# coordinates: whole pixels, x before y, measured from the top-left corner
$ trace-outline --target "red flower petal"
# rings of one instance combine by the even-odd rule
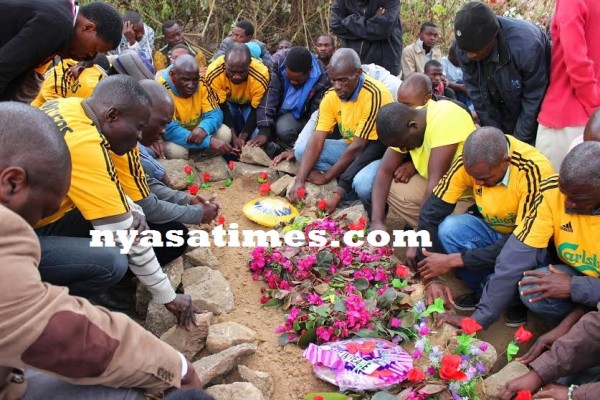
[[[235,161],[230,160],[228,164],[228,166],[229,170],[233,170],[235,165],[234,162]]]
[[[482,326],[477,323],[477,321],[471,318],[467,317],[462,320],[461,324],[461,328],[465,333],[469,335],[477,332],[482,329]]]
[[[197,195],[198,191],[199,191],[199,187],[196,185],[192,185],[188,190],[190,195],[194,196]]]
[[[218,225],[224,226],[225,221],[225,217],[222,215],[221,214],[218,218]]]
[[[515,400],[530,400],[532,399],[532,395],[530,391],[526,390],[520,390],[517,394],[515,398]]]
[[[269,194],[271,190],[271,187],[269,182],[264,182],[266,183],[262,183],[259,187],[259,191],[260,195],[264,196]]]
[[[408,372],[407,379],[411,382],[420,382],[424,380],[425,379],[425,375],[423,371],[417,368],[413,368]]]
[[[532,339],[533,338],[533,334],[529,331],[527,330],[521,325],[515,333],[514,337],[517,342],[521,343],[525,343]]]
[[[302,199],[306,196],[306,189],[303,187],[302,187],[298,189],[297,192],[298,197]]]
[[[192,167],[190,165],[186,165],[184,168],[184,172],[188,175],[190,175],[192,172]]]
[[[327,204],[325,199],[320,199],[317,204],[319,210],[324,211],[326,208]]]
[[[210,174],[208,173],[204,173],[203,176],[203,182],[206,183],[210,182]]]
[[[407,277],[410,273],[410,269],[404,265],[400,264],[399,263],[396,267],[395,273],[399,278],[403,278]]]

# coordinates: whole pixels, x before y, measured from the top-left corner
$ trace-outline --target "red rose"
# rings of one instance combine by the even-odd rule
[[[467,379],[467,375],[463,372],[458,370],[462,360],[459,355],[448,355],[443,357],[441,361],[442,365],[439,372],[440,377],[445,380],[451,380],[462,381]]]
[[[464,318],[461,322],[461,328],[463,332],[469,335],[477,332],[482,329],[482,326],[477,323],[477,321],[471,318],[467,317],[468,318]]]
[[[520,390],[517,394],[515,398],[515,400],[530,400],[532,399],[532,395],[530,391],[526,390]]]
[[[312,400],[323,400],[325,399],[321,396],[314,396]]]
[[[259,187],[259,191],[260,195],[264,196],[269,194],[271,191],[271,187],[269,182],[264,182],[266,183],[262,183]]]
[[[411,382],[421,382],[425,379],[425,375],[423,371],[417,368],[413,368],[408,372],[407,379]]]
[[[269,177],[267,172],[263,171],[264,172],[260,172],[259,177],[261,180],[266,181],[268,178]]]
[[[410,272],[410,269],[404,265],[400,264],[399,263],[396,267],[395,274],[400,278],[404,278],[408,276]]]
[[[190,195],[194,196],[197,195],[199,188],[197,185],[192,185],[188,190]]]
[[[185,165],[184,170],[184,172],[188,175],[192,174],[192,167],[189,165]]]
[[[223,215],[219,215],[218,220],[218,225],[224,226],[225,222],[225,217]]]
[[[297,191],[297,194],[299,198],[303,199],[306,195],[306,189],[304,187],[300,187]]]
[[[327,204],[325,199],[322,199],[318,200],[317,206],[319,210],[324,211],[326,208]]]
[[[230,160],[228,164],[228,166],[229,170],[233,170],[235,165],[234,162],[235,161]]]
[[[204,173],[203,176],[203,182],[206,183],[210,182],[210,174],[208,173]]]
[[[363,231],[366,226],[366,220],[362,215],[358,220],[357,222],[349,224],[349,229],[352,230]]]
[[[530,331],[527,330],[521,325],[515,333],[514,338],[518,343],[525,343],[532,339],[533,335]]]
[[[270,302],[271,297],[261,296],[260,301],[261,304],[266,304],[269,300]]]

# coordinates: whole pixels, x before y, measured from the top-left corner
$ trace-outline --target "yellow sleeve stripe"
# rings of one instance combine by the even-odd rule
[[[216,67],[206,75],[205,76],[204,78],[207,85],[212,85],[213,81],[218,78],[221,74],[224,74],[226,70],[225,68],[225,64],[223,63]]]
[[[147,197],[150,193],[150,191],[145,178],[145,174],[142,167],[139,152],[131,151],[127,153],[129,169],[131,174],[134,179],[136,185],[143,198]]]
[[[266,90],[269,84],[269,80],[262,74],[257,70],[251,67],[250,67],[249,71],[249,75],[258,81],[264,88],[266,92]]]
[[[372,99],[370,105],[370,109],[369,114],[361,132],[355,133],[355,137],[356,136],[363,139],[368,139],[371,132],[375,128],[376,117],[378,112],[381,107],[382,100],[381,97],[381,91],[373,84],[369,81],[365,80],[361,89],[363,89],[370,93]]]
[[[523,243],[529,234],[530,234],[533,224],[537,217],[538,208],[541,203],[543,199],[543,195],[545,191],[553,189],[558,189],[558,175],[554,175],[548,178],[540,184],[541,189],[536,195],[531,206],[530,212],[526,218],[523,223],[523,227],[521,231],[516,237]]]
[[[106,168],[108,174],[112,182],[114,182],[120,198],[121,203],[122,203],[127,211],[131,210],[130,209],[125,194],[121,185],[119,181],[117,172],[110,156],[108,152],[109,147],[109,143],[103,135],[99,135],[101,136],[101,146]]]
[[[433,192],[436,197],[442,199],[448,190],[453,177],[459,169],[463,167],[463,159],[461,154],[454,161],[447,172],[438,183],[434,188]]]
[[[511,156],[511,165],[517,166],[518,170],[526,171],[527,189],[526,201],[523,204],[522,215],[527,215],[537,194],[540,190],[540,184],[542,180],[541,172],[533,160],[525,158],[523,158],[522,154],[514,150]]]

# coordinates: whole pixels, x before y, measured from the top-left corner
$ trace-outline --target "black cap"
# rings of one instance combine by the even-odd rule
[[[487,4],[480,2],[471,2],[464,5],[457,13],[455,18],[454,31],[457,44],[459,48],[465,51],[478,51],[485,47],[495,36],[499,29],[499,24],[496,16],[492,9]]]

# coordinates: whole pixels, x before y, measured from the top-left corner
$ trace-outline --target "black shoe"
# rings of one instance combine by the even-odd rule
[[[509,307],[506,311],[505,316],[505,324],[507,327],[516,328],[527,323],[527,307],[520,305],[516,306]]]
[[[108,292],[104,292],[94,296],[89,299],[92,304],[98,305],[107,308],[112,311],[125,312],[129,312],[134,310],[135,306],[132,300],[128,300],[122,296],[115,296]]]
[[[455,309],[462,311],[474,311],[480,299],[480,295],[475,292],[472,292],[467,294],[462,295],[455,298]]]

